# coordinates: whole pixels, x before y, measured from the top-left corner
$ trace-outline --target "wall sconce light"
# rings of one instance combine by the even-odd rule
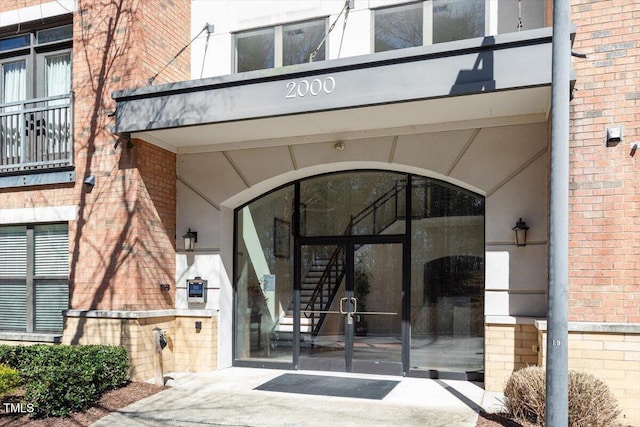
[[[184,243],[185,251],[193,251],[195,248],[195,244],[197,241],[197,232],[191,231],[190,227],[187,232],[183,237],[184,239]]]
[[[612,127],[606,129],[606,147],[614,147],[623,140],[623,134],[622,127]]]
[[[527,232],[529,229],[525,221],[523,221],[521,217],[516,223],[516,224],[512,229],[515,235],[515,243],[517,247],[521,247],[526,246],[527,240]]]
[[[96,184],[96,179],[95,175],[90,175],[85,178],[83,182],[83,186],[85,193],[91,193]]]

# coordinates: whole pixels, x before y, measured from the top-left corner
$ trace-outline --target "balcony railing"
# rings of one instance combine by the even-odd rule
[[[30,99],[22,101],[0,104],[0,174],[66,167],[73,165],[73,127],[72,94],[43,98]]]

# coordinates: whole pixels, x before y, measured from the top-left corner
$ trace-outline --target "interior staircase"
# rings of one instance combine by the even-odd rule
[[[346,272],[345,267],[345,245],[338,245],[336,250],[329,257],[314,259],[301,280],[301,309],[300,320],[301,346],[312,346],[314,337],[318,336],[327,314],[317,312],[330,310],[335,297]],[[352,218],[342,235],[381,234],[400,218],[405,219],[403,192],[407,186],[406,181],[398,180],[391,188]],[[270,343],[271,347],[292,347],[294,326],[293,301],[288,310],[282,313],[270,334]],[[426,180],[415,180],[412,184],[412,188],[426,188]]]
[[[343,255],[344,249],[335,251],[330,259],[322,258],[315,258],[301,281],[301,290],[300,295],[301,303],[300,330],[302,343],[310,343],[313,337],[317,335],[325,318],[326,314],[316,312],[329,309],[344,277],[345,273],[344,259]],[[287,312],[282,312],[278,323],[271,333],[271,343],[272,347],[292,346],[294,326],[293,301]]]

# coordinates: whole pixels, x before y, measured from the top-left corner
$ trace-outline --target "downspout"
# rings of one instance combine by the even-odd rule
[[[546,371],[546,427],[566,427],[568,423],[568,246],[569,188],[569,118],[571,55],[570,24],[570,0],[554,0],[553,24],[552,61],[551,137],[550,208],[549,275]]]

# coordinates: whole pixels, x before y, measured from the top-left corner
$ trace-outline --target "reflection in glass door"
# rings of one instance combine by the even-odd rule
[[[402,243],[356,244],[350,243],[339,245],[302,245],[302,264],[300,318],[300,368],[305,369],[402,374]]]
[[[482,379],[484,372],[484,227],[484,198],[463,188],[435,179],[389,171],[348,171],[310,177],[272,191],[235,210],[234,304],[234,366],[244,366],[372,372],[438,378]]]
[[[354,372],[371,372],[401,375],[402,371],[402,281],[403,249],[401,243],[387,243],[383,244],[374,244],[354,245],[354,277],[353,289],[356,303],[354,325],[353,355],[352,360]]]
[[[346,294],[346,254],[345,245],[304,245],[301,250],[300,309],[300,366],[304,369],[320,369],[338,371],[346,371],[345,338],[346,330],[345,325],[345,315],[340,313],[346,308],[343,299]]]

